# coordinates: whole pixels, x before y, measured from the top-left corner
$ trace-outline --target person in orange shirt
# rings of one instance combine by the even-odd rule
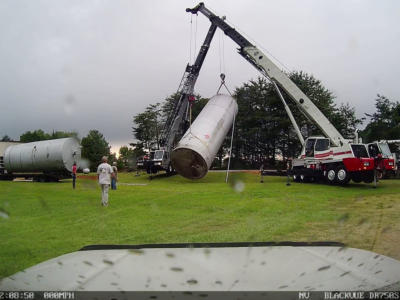
[[[75,162],[72,167],[72,179],[73,189],[75,189],[76,183],[76,179],[77,167]]]

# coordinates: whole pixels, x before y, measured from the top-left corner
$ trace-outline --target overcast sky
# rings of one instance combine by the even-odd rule
[[[115,149],[132,141],[132,117],[151,103],[159,102],[177,90],[184,68],[201,44],[210,23],[203,15],[191,18],[184,8],[196,6],[197,1],[179,0],[171,1],[161,0],[57,1],[1,0],[0,8],[0,137],[6,134],[17,140],[24,131],[36,129],[78,131],[82,138],[91,129],[99,129]],[[356,108],[358,116],[374,111],[374,100],[378,92],[394,100],[400,100],[400,1],[313,0],[295,1],[239,0],[211,0],[204,3],[217,14],[226,16],[227,20],[259,46],[261,46],[279,60],[278,64],[285,70],[302,70],[314,75],[335,94],[337,103],[348,102]],[[258,72],[236,52],[236,45],[217,31],[199,77],[195,91],[205,97],[213,97],[218,87],[221,68],[226,74],[226,82],[231,90],[258,76]]]

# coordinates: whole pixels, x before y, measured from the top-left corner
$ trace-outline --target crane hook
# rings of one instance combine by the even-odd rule
[[[220,75],[221,80],[221,84],[225,84],[225,75],[226,74],[222,73]]]

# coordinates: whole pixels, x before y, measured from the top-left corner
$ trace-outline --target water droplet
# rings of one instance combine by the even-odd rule
[[[181,272],[184,270],[182,268],[178,267],[171,267],[170,270],[173,271],[177,272]]]
[[[106,259],[103,259],[103,262],[107,264],[112,265],[115,263],[111,261]]]
[[[4,211],[0,211],[0,217],[5,218],[3,219],[8,219],[9,217],[9,215]]]
[[[339,276],[342,277],[349,274],[351,272],[349,271],[343,273]]]
[[[330,268],[330,265],[325,266],[321,267],[317,270],[320,271],[326,270]]]
[[[194,279],[189,279],[191,280],[187,280],[187,283],[191,285],[197,284],[198,282],[198,281]]]
[[[237,181],[233,184],[233,188],[236,192],[240,193],[244,191],[245,187],[245,183],[243,181],[239,180]]]
[[[285,285],[283,285],[278,288],[280,289],[287,288],[289,286]]]
[[[144,251],[140,249],[129,249],[129,252],[132,254],[140,255],[144,254]]]

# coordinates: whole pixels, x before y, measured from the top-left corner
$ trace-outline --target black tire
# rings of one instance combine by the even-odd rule
[[[348,172],[344,166],[340,166],[336,168],[335,173],[336,171],[336,175],[335,179],[337,184],[341,185],[345,185],[349,182],[350,178],[349,172]]]
[[[372,171],[367,173],[366,173],[363,178],[363,181],[366,183],[372,183],[374,180],[374,172]]]
[[[362,178],[358,175],[354,175],[352,178],[352,180],[356,183],[361,183],[362,182]]]
[[[166,171],[167,175],[172,175],[174,171],[172,166],[173,165],[169,164],[167,170]]]
[[[298,182],[300,182],[300,176],[299,175],[295,173],[294,175],[293,173],[293,181]]]
[[[336,183],[336,172],[334,168],[329,168],[326,172],[326,173],[325,177],[328,183],[332,185]]]
[[[384,172],[383,180],[384,179],[391,179],[395,177],[395,171],[388,170]]]
[[[300,173],[300,178],[301,182],[305,183],[309,183],[314,181],[314,177],[310,176],[308,176],[302,173],[301,175]]]
[[[299,177],[300,177],[300,181],[303,182],[307,182],[307,177],[303,174],[301,173]]]

